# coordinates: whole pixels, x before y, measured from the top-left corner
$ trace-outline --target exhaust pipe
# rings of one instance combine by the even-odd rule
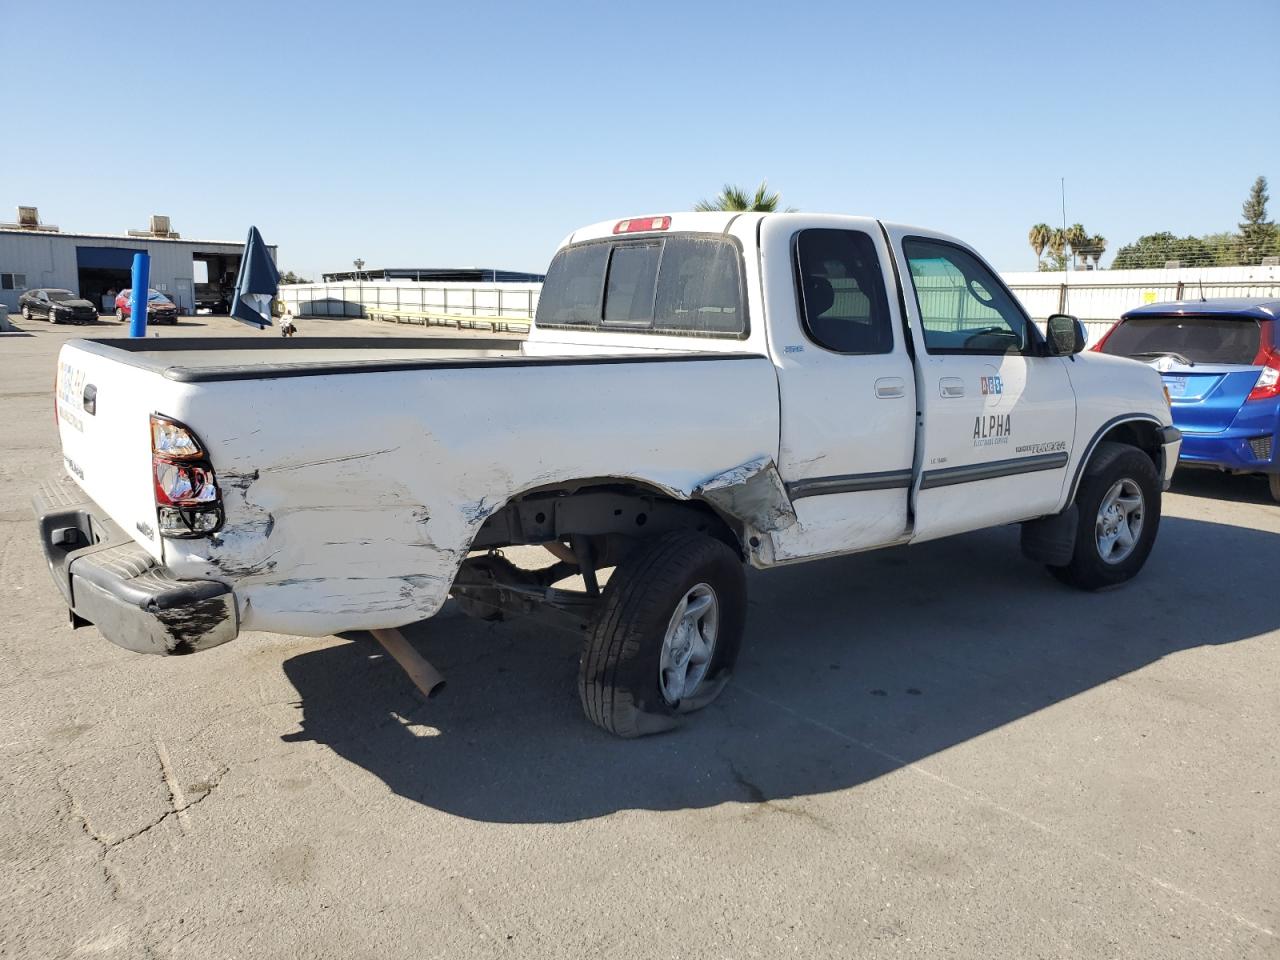
[[[444,687],[446,678],[412,647],[399,630],[394,629],[374,629],[369,632],[399,664],[425,698],[429,699]]]

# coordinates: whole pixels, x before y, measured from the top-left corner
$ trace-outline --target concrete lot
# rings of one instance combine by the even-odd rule
[[[576,701],[574,640],[527,625],[474,623],[452,609],[406,632],[451,679],[444,696],[422,704],[398,668],[369,643],[253,634],[193,658],[147,658],[112,647],[91,628],[73,633],[40,555],[27,505],[30,486],[59,467],[49,388],[58,344],[85,331],[17,321],[32,334],[0,339],[0,957],[433,957],[1280,957],[1280,702],[1280,512],[1259,480],[1184,474],[1174,486],[1153,558],[1139,581],[1107,595],[1074,594],[1019,557],[1014,528],[751,576],[750,628],[738,678],[719,702],[677,733],[632,743],[615,740],[585,724]],[[405,333],[362,321],[303,321],[302,331]],[[203,317],[162,335],[244,330],[223,319]]]

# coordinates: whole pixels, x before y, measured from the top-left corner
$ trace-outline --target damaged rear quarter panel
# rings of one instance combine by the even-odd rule
[[[775,373],[769,360],[758,358],[687,363],[560,364],[361,373],[330,376],[174,384],[176,416],[190,426],[207,446],[224,498],[226,523],[212,539],[166,541],[164,562],[178,577],[218,579],[235,587],[243,628],[309,635],[399,626],[431,616],[441,605],[481,523],[512,496],[536,487],[590,477],[621,477],[650,483],[684,497],[703,496],[730,512],[744,510],[763,523],[786,523],[788,505],[775,497],[778,415]]]

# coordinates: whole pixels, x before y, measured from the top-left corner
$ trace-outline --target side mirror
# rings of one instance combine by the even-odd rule
[[[1048,353],[1052,356],[1071,356],[1084,350],[1087,340],[1087,333],[1081,321],[1072,315],[1062,314],[1055,314],[1048,317],[1047,324]]]

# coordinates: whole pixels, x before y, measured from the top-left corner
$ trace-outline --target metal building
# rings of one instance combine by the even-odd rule
[[[65,288],[93,302],[104,313],[113,311],[114,292],[129,287],[133,255],[139,251],[150,254],[150,286],[168,295],[184,312],[194,312],[199,298],[217,300],[233,288],[244,246],[242,242],[185,239],[170,229],[168,217],[152,216],[149,230],[132,230],[122,234],[66,233],[57,227],[40,224],[36,208],[20,206],[18,223],[0,223],[0,303],[16,313],[20,294],[30,288]],[[270,247],[274,259],[277,248]]]

